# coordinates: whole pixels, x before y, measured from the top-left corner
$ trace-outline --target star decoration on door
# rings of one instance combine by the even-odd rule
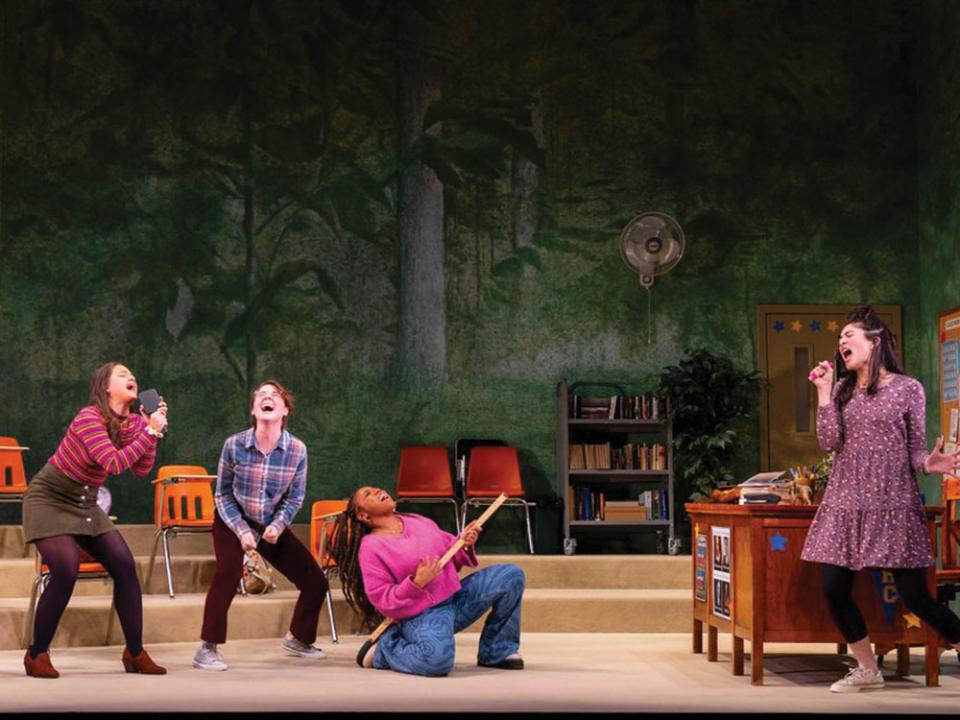
[[[790,329],[795,332],[800,332],[802,328],[801,322],[797,320],[790,322]]]
[[[827,329],[831,332],[837,332],[839,329],[839,324],[835,321],[831,321],[827,323]]]
[[[780,551],[781,552],[785,552],[786,545],[788,541],[788,538],[782,535],[778,532],[769,538],[772,552]]]
[[[810,323],[810,327],[812,331],[816,332],[820,330],[821,328],[821,323],[817,320],[815,320]]]
[[[778,333],[782,332],[785,328],[785,324],[781,321],[777,320],[779,321],[774,322],[773,329]]]

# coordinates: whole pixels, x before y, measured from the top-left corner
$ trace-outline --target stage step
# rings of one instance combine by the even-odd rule
[[[608,589],[690,589],[690,557],[632,555],[586,556],[480,555],[480,568],[501,563],[514,563],[524,570],[527,588]],[[175,592],[193,593],[206,592],[215,570],[214,555],[188,555],[177,553],[171,558]],[[36,577],[35,558],[0,559],[0,576],[4,580],[0,587],[0,597],[27,597]],[[149,556],[136,556],[141,586],[146,594],[166,594],[167,588],[162,556],[158,552],[149,586],[145,582],[148,572]],[[108,583],[91,581],[78,583],[75,590],[77,595],[103,595],[112,592]],[[293,585],[275,569],[273,575],[279,589],[292,589]],[[339,582],[334,575],[331,585],[338,586]]]
[[[687,590],[577,590],[529,589],[524,596],[521,627],[524,632],[599,633],[670,633],[690,630],[691,596]],[[198,593],[185,593],[171,599],[164,595],[144,595],[144,640],[146,644],[198,640],[205,595]],[[284,590],[261,596],[236,597],[229,618],[229,637],[233,639],[280,638],[288,626],[297,595],[296,591]],[[53,647],[105,644],[110,601],[108,597],[74,596],[66,609]],[[23,646],[27,600],[23,598],[0,598],[0,649],[15,649]],[[354,616],[338,588],[333,592],[338,631],[345,635],[357,630]],[[318,645],[330,644],[328,619],[325,607],[321,616]],[[108,644],[122,644],[122,634],[116,618]],[[469,628],[466,632],[480,632],[482,619]]]

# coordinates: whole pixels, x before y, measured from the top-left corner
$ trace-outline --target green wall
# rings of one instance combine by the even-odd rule
[[[957,134],[956,123],[960,107],[960,93],[955,79],[960,65],[960,47],[957,40],[960,29],[960,7],[950,2],[925,2],[920,19],[920,32],[926,40],[919,56],[918,169],[919,205],[918,221],[920,270],[917,283],[923,320],[920,361],[928,397],[928,435],[932,441],[940,432],[939,392],[940,388],[937,319],[939,313],[960,306],[960,199],[960,138]],[[939,475],[934,481],[927,480],[928,497],[940,498]]]
[[[756,368],[756,303],[892,303],[904,306],[905,361],[931,390],[935,383],[930,328],[937,308],[958,305],[957,285],[930,282],[957,253],[947,233],[954,223],[950,75],[933,53],[941,44],[956,68],[955,50],[938,13],[957,24],[950,4],[895,2],[505,2],[102,2],[2,3],[2,176],[0,180],[0,428],[31,446],[27,470],[38,470],[87,396],[88,377],[102,361],[121,359],[170,403],[171,430],[158,461],[215,464],[224,437],[246,427],[248,390],[259,378],[277,377],[298,394],[291,429],[309,445],[309,500],[342,496],[361,483],[392,487],[400,444],[452,444],[457,437],[497,436],[521,448],[527,489],[537,498],[554,493],[554,388],[559,379],[617,380],[642,393],[689,348],[704,347]],[[655,343],[647,344],[646,297],[617,254],[616,235],[634,212],[664,211],[678,218],[688,237],[685,257],[652,291]],[[125,475],[109,481],[122,522],[149,522],[152,502],[149,486]],[[520,528],[506,518],[487,535],[492,548],[520,548]],[[737,471],[748,474],[758,466],[757,432],[744,432]],[[443,273],[415,274],[422,260]]]

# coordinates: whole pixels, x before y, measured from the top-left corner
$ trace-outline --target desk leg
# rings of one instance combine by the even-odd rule
[[[763,685],[763,642],[758,640],[753,640],[751,646],[751,667],[752,671],[751,680],[752,685]]]
[[[897,675],[903,677],[909,677],[911,673],[910,670],[910,649],[909,645],[901,644],[896,646],[897,660]]]
[[[733,674],[736,676],[740,676],[744,675],[744,639],[734,634],[733,637]]]
[[[703,652],[703,636],[702,632],[703,628],[703,622],[698,619],[694,619],[693,622],[692,640],[693,648],[693,653],[700,654]]]
[[[939,686],[939,638],[936,632],[932,629],[928,629],[927,642],[925,646],[925,665],[926,685],[932,687]]]
[[[846,655],[848,652],[848,648],[847,644],[843,643],[837,643],[837,654],[842,655]]]
[[[718,659],[718,629],[712,625],[708,625],[707,639],[708,639],[707,656],[708,662],[716,662]]]

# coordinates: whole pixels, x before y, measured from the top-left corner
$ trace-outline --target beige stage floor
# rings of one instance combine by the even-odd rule
[[[752,687],[748,676],[732,677],[729,640],[720,637],[720,662],[708,663],[703,655],[692,655],[687,634],[565,634],[527,633],[520,648],[528,666],[524,671],[499,671],[475,666],[478,634],[459,635],[457,663],[452,675],[442,678],[420,678],[387,671],[360,670],[353,660],[362,638],[347,635],[338,646],[320,639],[328,658],[311,662],[283,654],[276,640],[245,640],[228,643],[223,649],[231,670],[219,674],[190,668],[195,643],[164,644],[149,648],[155,659],[168,666],[169,674],[158,678],[123,674],[118,647],[74,647],[55,650],[53,658],[63,677],[52,682],[25,677],[19,651],[0,651],[0,710],[5,711],[332,711],[439,711],[716,712],[955,713],[960,704],[960,669],[952,652],[943,656],[940,688],[924,687],[920,649],[913,654],[913,677],[897,679],[888,668],[888,686],[882,690],[849,695],[832,695],[827,688],[852,660],[828,654],[829,645],[768,645],[764,687]]]

